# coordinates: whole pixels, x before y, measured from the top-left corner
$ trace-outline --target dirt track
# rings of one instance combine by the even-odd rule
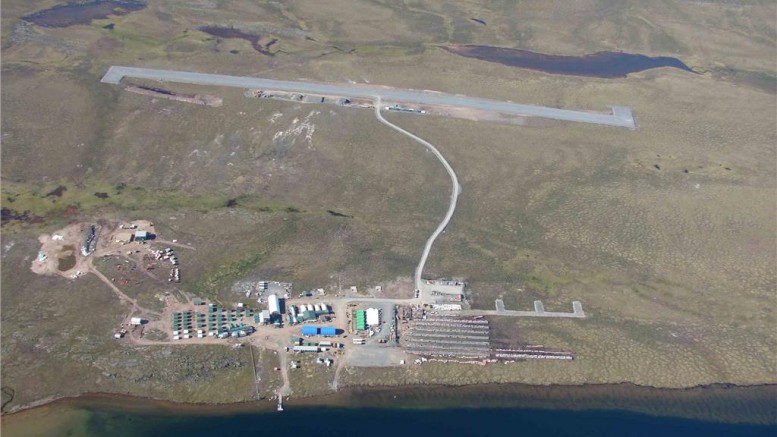
[[[409,137],[427,147],[443,165],[451,178],[452,188],[449,207],[443,219],[434,232],[427,241],[419,263],[415,271],[414,277],[416,290],[424,291],[425,287],[421,278],[425,264],[434,242],[445,229],[448,225],[455,211],[457,205],[457,201],[461,188],[454,170],[440,152],[430,143],[406,130],[394,124],[387,121],[381,114],[381,99],[378,97],[375,104],[375,115],[380,122]]]

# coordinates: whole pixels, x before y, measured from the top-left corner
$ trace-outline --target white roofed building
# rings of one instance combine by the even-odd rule
[[[367,325],[372,326],[378,325],[380,324],[380,320],[379,311],[377,308],[368,308],[366,311],[366,321]]]
[[[268,308],[271,314],[272,313],[280,313],[280,308],[278,295],[272,294],[268,297]]]

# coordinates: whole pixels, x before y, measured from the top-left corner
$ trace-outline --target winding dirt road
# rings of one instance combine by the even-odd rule
[[[379,96],[375,102],[375,113],[376,117],[380,122],[409,137],[427,147],[443,165],[451,178],[452,188],[449,207],[445,216],[436,229],[427,241],[419,263],[416,268],[414,277],[416,290],[424,290],[422,278],[423,270],[429,254],[435,241],[448,225],[456,209],[458,197],[461,191],[461,186],[453,169],[443,156],[432,144],[410,132],[386,120],[381,113],[381,100]]]

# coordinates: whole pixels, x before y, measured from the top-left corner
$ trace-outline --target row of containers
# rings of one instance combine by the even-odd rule
[[[191,311],[179,312],[174,312],[172,316],[172,324],[173,330],[189,329],[196,328],[212,330],[216,330],[220,326],[230,322],[236,322],[240,320],[244,317],[253,317],[255,310],[251,309],[238,308],[237,310],[229,310],[211,307],[211,312],[207,315],[204,313]]]
[[[317,335],[326,336],[334,336],[338,335],[337,329],[333,327],[321,327],[309,325],[301,326],[301,334],[304,336],[313,336]]]

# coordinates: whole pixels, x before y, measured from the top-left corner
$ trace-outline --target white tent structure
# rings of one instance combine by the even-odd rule
[[[271,294],[268,298],[268,308],[271,314],[272,313],[280,313],[279,299],[276,294]]]
[[[366,324],[369,326],[373,326],[378,325],[380,324],[380,320],[379,311],[377,308],[368,308],[366,311]]]

